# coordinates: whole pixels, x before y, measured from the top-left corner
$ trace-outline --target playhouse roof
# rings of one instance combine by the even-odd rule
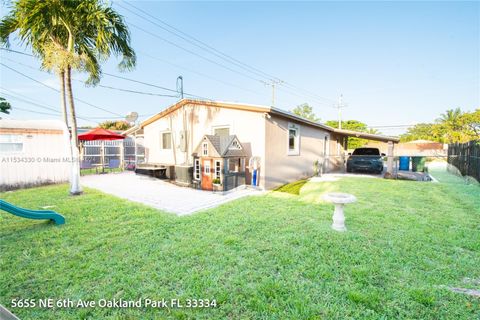
[[[203,140],[201,141],[208,140],[215,150],[217,154],[221,157],[239,157],[248,156],[245,150],[238,139],[236,135],[223,136],[213,135],[205,135]],[[234,141],[236,141],[240,148],[233,148],[231,147]],[[200,147],[201,143],[196,149],[197,151]]]

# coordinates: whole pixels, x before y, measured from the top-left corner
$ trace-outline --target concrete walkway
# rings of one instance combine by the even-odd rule
[[[122,173],[116,173],[82,176],[81,181],[82,186],[96,189],[102,192],[143,204],[166,211],[174,213],[180,216],[191,214],[197,211],[215,207],[230,201],[250,195],[258,195],[264,192],[249,188],[237,190],[224,194],[217,193],[176,186],[168,182],[142,175],[137,175],[132,172],[124,172]]]

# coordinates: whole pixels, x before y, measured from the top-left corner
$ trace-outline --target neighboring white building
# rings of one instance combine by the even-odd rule
[[[69,180],[70,170],[70,163],[69,132],[64,123],[59,120],[6,120],[2,119],[0,122],[0,191],[15,189],[25,187],[47,184],[65,182]]]

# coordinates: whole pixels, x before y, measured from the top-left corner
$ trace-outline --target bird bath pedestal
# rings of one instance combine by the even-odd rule
[[[333,203],[335,206],[333,217],[332,229],[339,231],[346,231],[344,211],[343,208],[345,204],[350,203],[356,202],[356,197],[350,194],[342,193],[328,193],[322,196],[323,200]]]

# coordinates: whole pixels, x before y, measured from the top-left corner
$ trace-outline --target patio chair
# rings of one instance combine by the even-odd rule
[[[95,168],[94,167],[91,162],[90,160],[81,160],[80,165],[80,170],[84,170],[89,169]]]
[[[108,170],[109,168],[111,172],[112,170],[120,167],[120,160],[118,159],[110,159],[108,165]]]

